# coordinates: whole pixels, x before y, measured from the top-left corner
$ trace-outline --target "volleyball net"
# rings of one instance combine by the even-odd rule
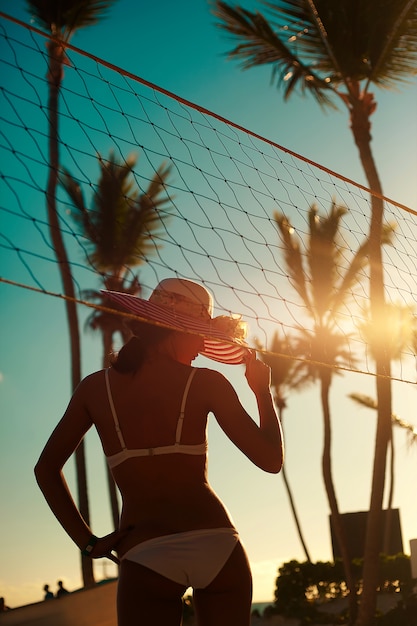
[[[289,220],[293,239],[300,244],[309,289],[314,288],[307,260],[309,241],[309,213],[314,205],[318,219],[327,219],[334,204],[347,208],[340,224],[336,245],[340,254],[334,286],[339,286],[356,252],[368,237],[371,211],[370,190],[292,152],[78,49],[69,45],[59,99],[59,163],[80,186],[88,209],[94,212],[101,164],[113,156],[122,164],[134,154],[137,158],[132,173],[132,183],[144,195],[159,168],[169,168],[169,174],[164,180],[164,207],[159,230],[151,235],[146,255],[125,267],[126,277],[137,275],[145,298],[161,279],[172,276],[199,281],[214,293],[216,313],[237,312],[249,323],[249,342],[273,353],[273,334],[289,339],[302,328],[314,333],[314,320],[302,299],[297,295],[285,261],[285,248],[275,217],[279,213]],[[0,187],[2,281],[13,284],[20,289],[36,289],[47,295],[63,295],[54,251],[50,239],[46,210],[46,186],[49,169],[48,140],[48,79],[47,37],[35,30],[4,18],[0,19],[2,89],[0,99],[2,173]],[[384,221],[395,227],[392,245],[383,246],[386,293],[392,314],[384,332],[392,334],[397,346],[395,377],[404,382],[415,382],[415,320],[417,261],[417,212],[384,197]],[[83,297],[87,290],[99,290],[103,285],[103,273],[95,265],[88,239],[74,216],[74,208],[64,188],[58,185],[57,200],[60,222],[80,305],[95,306]],[[355,357],[346,368],[368,374],[374,373],[374,364],[361,329],[369,312],[369,266],[350,290],[341,310],[332,322],[336,332],[345,335],[348,351]]]

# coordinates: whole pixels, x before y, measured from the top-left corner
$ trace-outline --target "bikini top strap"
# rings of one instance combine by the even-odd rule
[[[126,450],[126,445],[121,431],[119,422],[115,408],[111,391],[109,377],[109,371],[107,368],[105,371],[105,376],[106,386],[109,403],[111,410],[115,426],[115,429],[119,439],[121,445],[123,450]]]
[[[180,443],[183,425],[185,412],[185,408],[189,390],[191,385],[192,380],[196,372],[196,368],[193,368],[189,376],[185,387],[181,405],[180,413],[177,425],[176,434],[176,444]]]

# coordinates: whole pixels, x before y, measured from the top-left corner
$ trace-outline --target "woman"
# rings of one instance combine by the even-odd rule
[[[137,316],[131,327],[133,336],[121,350],[108,370],[96,372],[84,379],[77,388],[64,415],[47,443],[35,468],[37,480],[52,510],[66,531],[83,552],[94,558],[115,558],[111,551],[116,550],[121,563],[118,587],[118,625],[125,626],[140,624],[158,626],[177,626],[181,623],[183,595],[188,587],[193,587],[194,606],[199,626],[248,626],[250,622],[252,583],[248,560],[232,521],[223,505],[207,482],[206,433],[208,413],[212,413],[228,437],[252,462],[267,472],[278,473],[284,457],[281,430],[270,393],[270,371],[243,342],[242,322],[236,317],[213,318],[212,296],[205,288],[191,281],[172,278],[161,281],[148,300],[114,292],[105,292],[117,304]],[[96,538],[79,513],[66,486],[62,468],[88,430],[94,424],[123,501],[120,528],[105,537]],[[211,369],[191,367],[191,363],[199,353],[226,363],[245,363],[247,381],[257,400],[260,426],[246,413],[231,385],[223,375]]]

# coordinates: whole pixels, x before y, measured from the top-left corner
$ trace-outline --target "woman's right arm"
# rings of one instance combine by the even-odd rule
[[[218,423],[229,438],[252,462],[265,471],[272,473],[278,473],[282,467],[284,455],[283,439],[281,426],[274,405],[270,389],[270,368],[252,354],[247,360],[245,375],[248,383],[256,398],[259,416],[259,425],[251,418],[242,405],[233,387],[221,373],[211,370],[207,372],[209,381],[210,405]]]
[[[39,486],[51,510],[67,533],[82,551],[89,543],[92,536],[92,531],[81,515],[72,497],[63,473],[63,468],[68,459],[75,451],[84,435],[92,425],[92,421],[86,406],[85,397],[87,393],[85,379],[75,392],[64,415],[49,438],[35,467],[35,475]],[[112,559],[111,552],[127,531],[116,530],[105,537],[96,540],[90,555],[95,558],[106,556]]]

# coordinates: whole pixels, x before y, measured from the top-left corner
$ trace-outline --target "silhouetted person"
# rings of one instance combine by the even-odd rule
[[[250,626],[252,583],[249,563],[237,531],[225,507],[207,483],[207,419],[211,412],[229,439],[260,469],[273,473],[280,472],[283,458],[281,430],[270,390],[270,370],[242,340],[245,334],[241,318],[234,316],[213,316],[213,298],[206,288],[194,282],[176,278],[160,281],[148,301],[123,293],[109,292],[119,305],[138,316],[129,324],[133,335],[113,360],[110,368],[90,374],[78,386],[63,417],[48,441],[36,466],[36,477],[52,511],[83,554],[95,558],[115,558],[112,552],[116,549],[121,562],[118,586],[118,626],[131,626],[134,622],[156,626],[180,626],[182,619],[182,598],[188,587],[193,587],[193,604],[199,626]],[[98,431],[109,466],[123,499],[120,527],[104,537],[95,536],[77,509],[65,483],[62,468],[92,425]],[[242,372],[257,401],[259,424],[246,412],[231,384],[222,373],[206,367],[192,367],[191,363],[199,353],[226,364],[245,364]]]
[[[2,597],[0,599],[0,613],[9,610],[9,608],[5,603],[5,599],[6,598]]]
[[[58,590],[56,594],[56,598],[60,598],[70,593],[63,587],[63,583],[61,580],[57,582],[58,586]]]
[[[50,591],[49,586],[48,584],[45,584],[43,589],[45,593],[44,600],[47,600],[54,599],[54,596],[52,592]]]

